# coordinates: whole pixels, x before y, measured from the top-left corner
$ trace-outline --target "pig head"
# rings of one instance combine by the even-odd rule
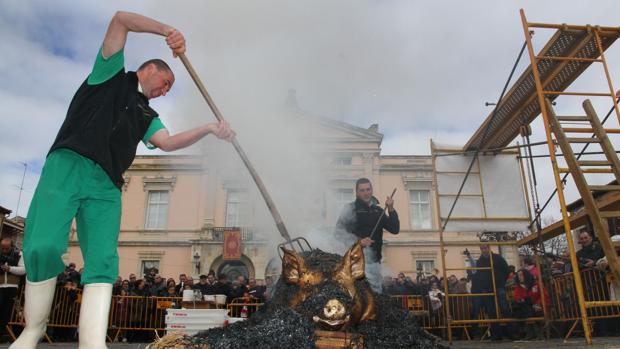
[[[289,306],[302,314],[311,318],[314,323],[326,330],[339,330],[375,318],[375,305],[372,291],[365,277],[365,263],[363,249],[358,240],[339,261],[339,256],[315,250],[311,254],[305,253],[301,255],[293,251],[283,248],[282,273],[282,279],[288,286],[288,293],[292,293],[287,299]]]

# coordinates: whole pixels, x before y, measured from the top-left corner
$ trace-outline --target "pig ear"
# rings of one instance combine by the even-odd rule
[[[365,277],[365,260],[362,246],[359,240],[346,252],[344,256],[339,269],[345,276],[350,277],[356,280],[361,279]]]
[[[282,275],[285,281],[289,284],[298,284],[300,280],[301,275],[306,271],[305,263],[302,257],[294,251],[281,247],[283,252],[282,265]]]

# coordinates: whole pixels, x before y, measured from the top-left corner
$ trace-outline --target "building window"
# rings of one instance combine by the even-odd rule
[[[154,230],[161,230],[167,228],[167,221],[169,197],[169,191],[161,190],[154,190],[148,192],[147,208],[146,217],[145,229]]]
[[[141,264],[141,268],[143,275],[148,275],[149,271],[153,268],[157,268],[159,270],[160,261],[158,260],[142,260]]]
[[[433,273],[433,272],[435,268],[435,261],[433,260],[416,260],[416,269],[417,271],[421,271],[425,273]]]
[[[350,166],[352,163],[352,158],[350,157],[336,157],[338,158],[334,158],[332,162],[334,166]]]
[[[410,209],[411,225],[412,229],[431,229],[431,217],[430,194],[430,190],[410,190]]]
[[[247,213],[248,209],[247,192],[240,190],[227,190],[226,214],[225,225],[227,227],[241,227],[247,224],[248,215]]]
[[[354,196],[353,189],[336,189],[334,192],[336,207],[336,212],[340,212],[345,205],[353,201],[354,200]]]

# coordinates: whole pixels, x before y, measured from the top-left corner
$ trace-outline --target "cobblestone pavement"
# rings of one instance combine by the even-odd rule
[[[517,349],[521,348],[534,349],[620,349],[620,337],[606,337],[602,338],[594,338],[592,346],[588,346],[582,338],[577,338],[571,339],[565,342],[560,339],[554,339],[546,341],[516,341],[510,342],[506,341],[500,342],[482,341],[455,341],[451,347],[455,349]],[[108,345],[110,349],[145,349],[146,344],[128,343],[114,343]],[[37,348],[64,349],[73,349],[77,348],[77,343],[55,343],[53,344],[40,344]],[[8,344],[0,344],[0,349],[8,348]]]

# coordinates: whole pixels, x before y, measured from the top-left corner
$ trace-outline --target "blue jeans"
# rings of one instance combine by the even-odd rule
[[[477,296],[472,299],[471,319],[477,319],[481,308],[486,313],[489,319],[496,319],[497,315],[494,297],[492,296]],[[510,317],[510,312],[506,296],[505,288],[497,288],[496,291],[498,303],[502,317]],[[501,326],[497,323],[491,323],[491,338],[502,338],[502,333]],[[481,292],[482,293],[490,293],[492,290]]]
[[[497,288],[496,291],[499,306],[500,308],[502,318],[506,318],[511,316],[506,294],[505,288]]]
[[[487,315],[489,319],[496,319],[497,317],[495,306],[494,298],[491,296],[477,296],[472,298],[471,319],[478,319],[481,308],[485,310],[484,311]],[[491,323],[491,330],[492,338],[501,338],[501,329],[498,323]],[[474,328],[477,328],[477,325],[474,325]]]

